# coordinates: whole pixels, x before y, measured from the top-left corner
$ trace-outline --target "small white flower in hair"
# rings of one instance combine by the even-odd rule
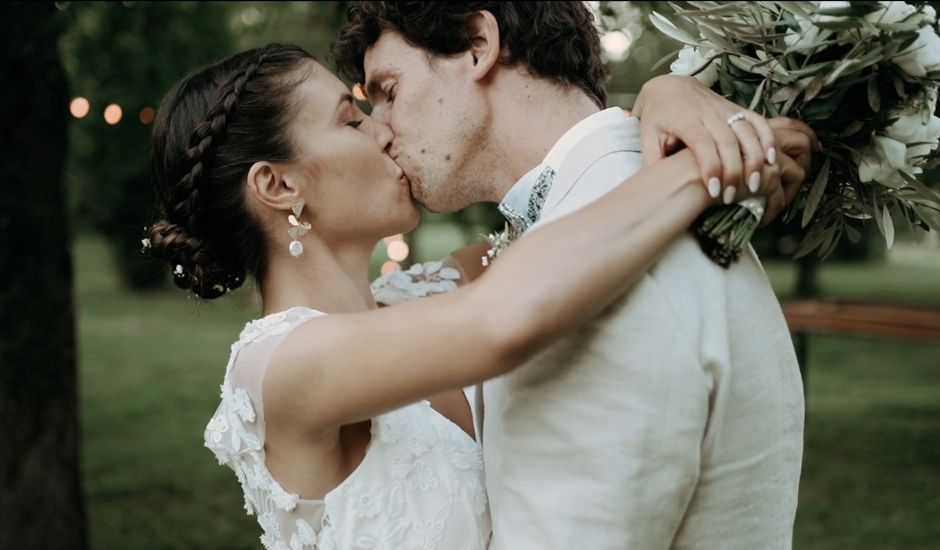
[[[179,276],[183,275],[183,267],[181,264],[177,264],[175,268],[174,273]]]
[[[149,238],[145,238],[141,240],[141,242],[144,250],[150,249],[151,245],[151,241]]]

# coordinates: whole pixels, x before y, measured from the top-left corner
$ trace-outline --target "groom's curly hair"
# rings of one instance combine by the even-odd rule
[[[376,43],[382,32],[388,30],[398,32],[409,43],[433,54],[445,56],[463,52],[470,48],[473,36],[472,17],[481,9],[492,13],[498,25],[501,40],[509,52],[499,62],[510,67],[520,62],[536,76],[554,80],[566,86],[576,86],[585,92],[601,109],[606,106],[607,96],[604,85],[608,73],[601,57],[600,39],[591,9],[582,1],[534,2],[482,1],[458,2],[388,1],[363,1],[352,5],[347,12],[347,22],[331,49],[340,73],[360,83],[364,81],[364,57],[367,49]]]

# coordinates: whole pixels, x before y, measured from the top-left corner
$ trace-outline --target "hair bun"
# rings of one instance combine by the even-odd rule
[[[149,239],[149,246],[145,245],[145,252],[170,264],[174,283],[180,288],[191,291],[200,298],[211,299],[221,296],[242,285],[245,278],[245,270],[213,256],[211,248],[204,240],[193,235],[183,226],[161,219],[146,229],[145,239]]]

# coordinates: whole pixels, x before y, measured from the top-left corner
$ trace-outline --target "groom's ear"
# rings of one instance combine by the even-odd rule
[[[499,27],[492,13],[483,9],[475,14],[472,22],[474,34],[469,52],[472,56],[473,68],[471,74],[475,82],[485,79],[496,65],[500,56],[501,46],[499,31]]]

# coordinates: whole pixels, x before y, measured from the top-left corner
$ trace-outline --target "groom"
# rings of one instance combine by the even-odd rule
[[[803,399],[801,380],[781,309],[756,258],[751,252],[726,271],[705,258],[693,237],[685,236],[617,303],[584,329],[574,332],[512,374],[484,383],[482,441],[494,532],[492,550],[667,548],[790,548],[802,453]],[[333,49],[340,67],[365,84],[374,116],[396,131],[390,152],[411,179],[414,196],[433,211],[452,211],[483,201],[498,202],[515,236],[571,212],[600,197],[642,166],[638,121],[616,108],[605,110],[604,73],[593,17],[583,2],[362,2],[350,11],[350,19]],[[780,165],[800,151],[778,132]]]

